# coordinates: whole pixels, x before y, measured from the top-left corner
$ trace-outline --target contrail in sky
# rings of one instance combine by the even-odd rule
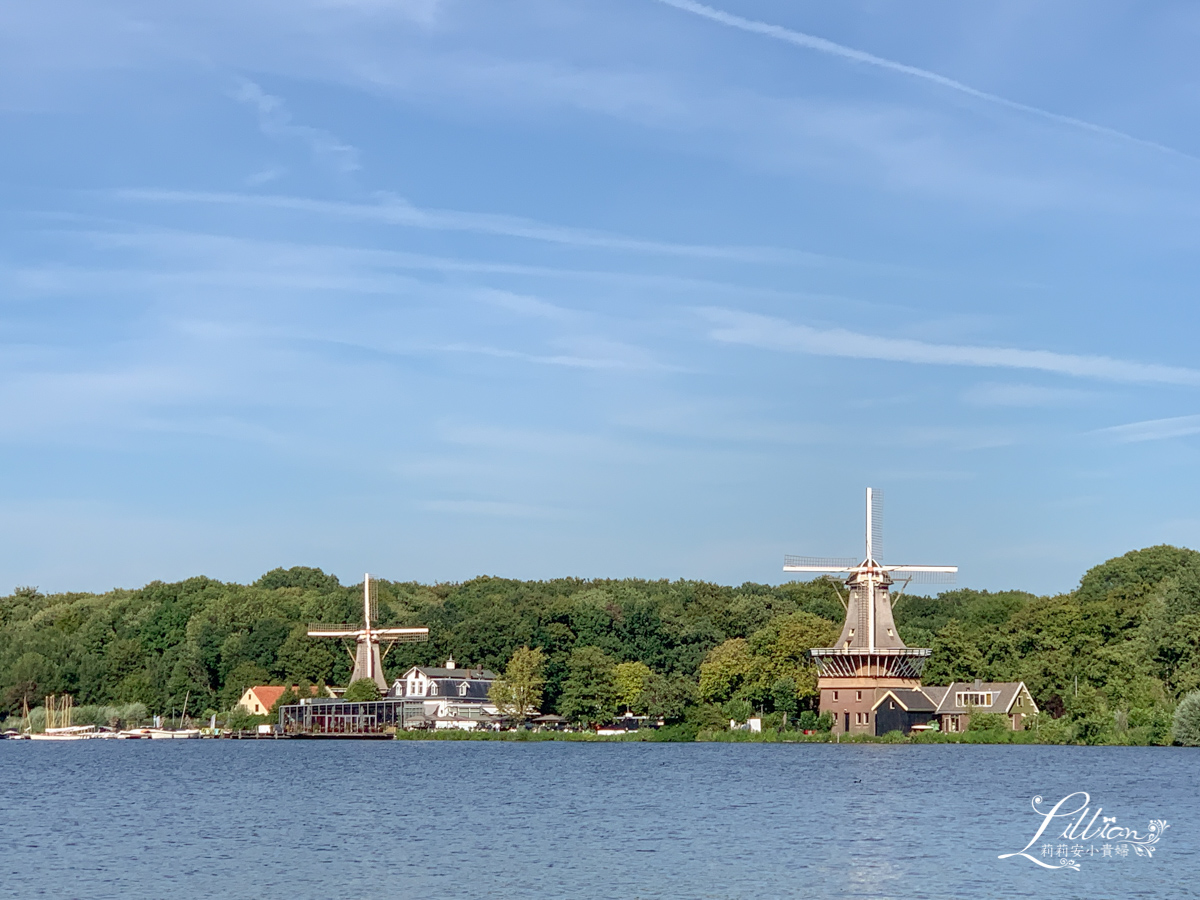
[[[1011,100],[973,87],[935,72],[891,60],[833,42],[823,38],[764,22],[748,19],[690,0],[657,0],[664,4],[711,20],[730,27],[780,40],[797,46],[921,79],[990,103],[1018,111],[1047,120],[1194,160],[1198,157],[1165,145],[1128,134],[1111,128]]]
[[[1200,386],[1200,370],[1152,363],[1143,363],[1098,356],[1089,356],[1019,348],[942,344],[859,333],[838,328],[820,329],[772,317],[722,308],[704,308],[697,311],[713,325],[709,336],[717,341],[774,350],[825,356],[931,365],[1023,369],[1116,382]]]

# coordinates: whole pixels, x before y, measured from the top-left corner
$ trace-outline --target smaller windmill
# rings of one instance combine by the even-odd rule
[[[957,566],[885,565],[877,561],[882,552],[882,492],[866,488],[866,557],[856,564],[856,558],[840,559],[786,556],[783,571],[810,574],[845,574],[849,597],[842,601],[846,609],[846,618],[836,647],[810,649],[821,678],[861,678],[917,680],[931,651],[925,648],[908,648],[900,638],[893,619],[891,586],[899,580],[905,588],[910,582],[939,583],[953,582]]]
[[[422,642],[428,640],[429,628],[417,627],[377,627],[377,585],[368,573],[364,578],[363,609],[363,622],[361,626],[350,624],[308,624],[307,636],[349,639],[354,639],[356,646],[354,651],[350,651],[355,664],[350,682],[365,678],[371,678],[382,691],[386,692],[389,687],[383,673],[382,661],[395,643]],[[381,655],[380,647],[384,644],[388,645]]]

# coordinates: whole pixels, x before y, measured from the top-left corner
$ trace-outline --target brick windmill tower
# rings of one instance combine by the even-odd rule
[[[877,559],[882,553],[882,492],[866,488],[866,551],[864,560],[856,564],[855,558],[840,559],[785,556],[784,572],[814,574],[845,574],[848,597],[841,598],[847,614],[836,646],[809,650],[817,666],[821,712],[832,711],[834,733],[873,733],[872,710],[878,696],[888,689],[919,689],[922,670],[932,652],[929,648],[908,648],[900,638],[893,617],[893,605],[910,582],[933,583],[953,582],[957,566],[882,565]],[[901,587],[893,595],[892,586],[900,581]]]

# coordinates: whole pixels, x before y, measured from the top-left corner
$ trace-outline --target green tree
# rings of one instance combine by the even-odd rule
[[[352,702],[368,702],[380,699],[381,691],[372,678],[360,678],[351,682],[342,698]]]
[[[795,680],[790,677],[779,678],[771,687],[771,698],[775,711],[784,713],[790,718],[794,718],[797,714],[799,706],[798,691]]]
[[[924,671],[924,683],[938,684],[970,680],[984,676],[984,660],[977,644],[968,635],[959,621],[952,618],[934,637],[931,660]]]
[[[234,706],[249,687],[270,684],[270,675],[266,670],[254,663],[247,662],[238,665],[227,676],[221,698],[221,704],[223,708],[230,709]],[[130,701],[141,699],[136,697],[128,697]]]
[[[269,722],[269,716],[252,714],[241,706],[235,706],[229,713],[226,720],[228,728],[234,731],[244,731],[253,729],[257,724]]]
[[[515,650],[502,677],[495,680],[489,690],[489,697],[500,713],[519,722],[524,720],[530,715],[536,715],[541,707],[544,679],[542,674],[546,656],[541,649],[531,649],[526,646]]]
[[[27,702],[31,708],[42,700],[44,688],[48,692],[54,689],[57,679],[53,666],[45,656],[36,652],[26,652],[19,657],[6,674],[7,687],[4,697],[4,702],[10,712],[15,713],[23,708],[23,704]]]
[[[297,704],[299,696],[292,686],[287,686],[284,691],[270,708],[270,711],[273,716],[277,714],[280,707]]]
[[[722,707],[722,711],[726,718],[740,723],[745,721],[753,716],[754,712],[752,704],[748,701],[744,699],[739,698],[727,701]]]
[[[626,712],[643,713],[646,707],[646,692],[652,673],[650,668],[644,662],[622,662],[614,668],[614,678],[618,703],[624,707]]]
[[[1175,743],[1187,746],[1200,746],[1200,690],[1187,695],[1179,704],[1175,712],[1172,724],[1172,738]]]
[[[668,677],[651,671],[644,694],[646,713],[653,718],[662,719],[665,724],[673,724],[683,720],[689,707],[696,702],[696,686],[692,680],[682,675]]]
[[[614,715],[617,698],[617,693],[614,675],[614,661],[599,648],[592,646],[583,646],[572,651],[567,664],[567,674],[559,704],[560,713],[569,720],[581,725],[597,725],[610,721]]]
[[[744,685],[753,671],[753,655],[747,641],[741,637],[726,641],[709,651],[700,668],[699,687],[699,696],[702,701],[712,703],[722,703],[732,698]]]

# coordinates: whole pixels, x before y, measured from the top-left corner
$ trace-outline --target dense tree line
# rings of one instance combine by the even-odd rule
[[[814,724],[815,674],[805,651],[832,642],[844,611],[830,581],[728,587],[699,582],[561,579],[533,583],[485,577],[458,584],[378,583],[382,622],[430,627],[429,643],[397,645],[385,661],[393,676],[414,664],[440,664],[451,654],[461,663],[503,671],[521,647],[541,650],[538,691],[542,709],[592,722],[626,708],[704,727],[756,710]],[[275,569],[248,586],[202,578],[97,594],[44,594],[27,586],[0,600],[0,701],[10,714],[50,693],[72,692],[78,704],[143,704],[150,712],[169,713],[187,702],[191,714],[229,709],[248,685],[266,683],[346,684],[353,663],[339,642],[306,637],[308,621],[355,621],[361,613],[361,585],[345,586],[316,568]],[[1162,546],[1135,551],[1091,569],[1071,593],[1045,598],[1026,593],[957,590],[934,597],[904,596],[894,609],[898,626],[908,645],[934,647],[925,683],[944,683],[952,679],[1024,680],[1063,740],[1157,742],[1169,741],[1171,713],[1181,696],[1200,687],[1200,552]]]

